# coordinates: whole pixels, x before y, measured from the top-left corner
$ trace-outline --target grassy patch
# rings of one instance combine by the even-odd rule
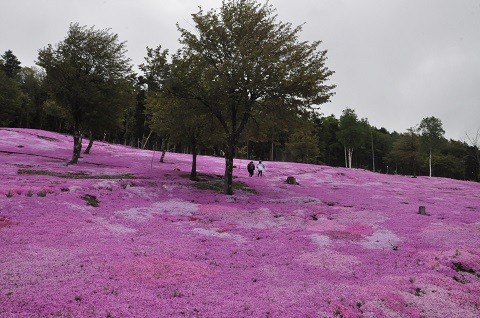
[[[36,136],[40,139],[42,139],[50,141],[58,142],[59,140],[55,138],[45,136],[39,135]]]
[[[209,190],[219,192],[223,192],[224,188],[224,180],[222,176],[216,175],[198,174],[197,179],[193,184],[195,188],[202,190]],[[234,191],[238,190],[255,194],[257,194],[256,190],[250,187],[242,182],[234,181],[232,185],[234,190]],[[191,176],[188,174],[182,174],[181,177],[188,178]]]
[[[40,175],[51,176],[70,179],[134,179],[135,177],[131,174],[127,174],[105,175],[94,175],[83,172],[71,172],[63,173],[45,170],[23,169],[19,169],[16,174],[25,175]]]
[[[99,206],[99,202],[96,196],[87,194],[81,197],[81,198],[86,201],[87,205],[94,206],[92,207],[97,207]]]

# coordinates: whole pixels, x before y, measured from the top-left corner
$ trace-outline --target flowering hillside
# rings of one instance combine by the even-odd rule
[[[96,142],[90,155],[83,155],[78,165],[67,165],[72,149],[72,137],[44,131],[20,129],[0,129],[0,317],[342,317],[480,317],[480,184],[439,178],[384,175],[362,170],[266,161],[264,177],[248,177],[245,160],[235,160],[236,195],[228,196],[217,191],[224,168],[223,158],[199,156],[198,165],[201,181],[188,180],[191,156],[167,153],[164,164],[159,162],[159,153]],[[299,184],[292,185],[285,182],[288,176],[294,176]],[[420,205],[426,207],[426,214],[418,214]]]

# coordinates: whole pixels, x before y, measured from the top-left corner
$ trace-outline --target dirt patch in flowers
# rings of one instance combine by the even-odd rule
[[[11,220],[5,217],[0,216],[0,229],[3,228],[8,227],[13,224],[12,223]]]

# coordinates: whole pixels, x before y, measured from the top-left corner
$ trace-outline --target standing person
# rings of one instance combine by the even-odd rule
[[[247,169],[250,177],[252,177],[254,175],[255,167],[255,163],[254,165],[253,161],[249,161],[251,162],[247,165]]]
[[[263,176],[263,172],[265,169],[265,167],[261,160],[260,160],[258,164],[257,163],[257,168],[258,172],[257,176]]]

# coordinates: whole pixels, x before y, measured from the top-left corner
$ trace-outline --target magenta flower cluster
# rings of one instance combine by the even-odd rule
[[[44,131],[2,128],[0,132],[0,300],[0,317],[392,317],[480,317],[480,184],[440,178],[387,175],[356,169],[267,161],[263,177],[249,177],[246,168],[247,160],[235,159],[234,181],[244,183],[248,190],[237,190],[233,197],[202,188],[184,176],[190,172],[190,155],[167,153],[164,164],[159,162],[159,153],[95,141],[91,154],[82,156],[78,165],[66,165],[72,150],[71,137]],[[206,175],[222,175],[224,161],[220,158],[199,156],[198,171]],[[287,176],[294,176],[299,185],[286,184]],[[95,198],[99,206],[90,205],[85,198]],[[427,214],[419,214],[419,206],[424,206]]]

